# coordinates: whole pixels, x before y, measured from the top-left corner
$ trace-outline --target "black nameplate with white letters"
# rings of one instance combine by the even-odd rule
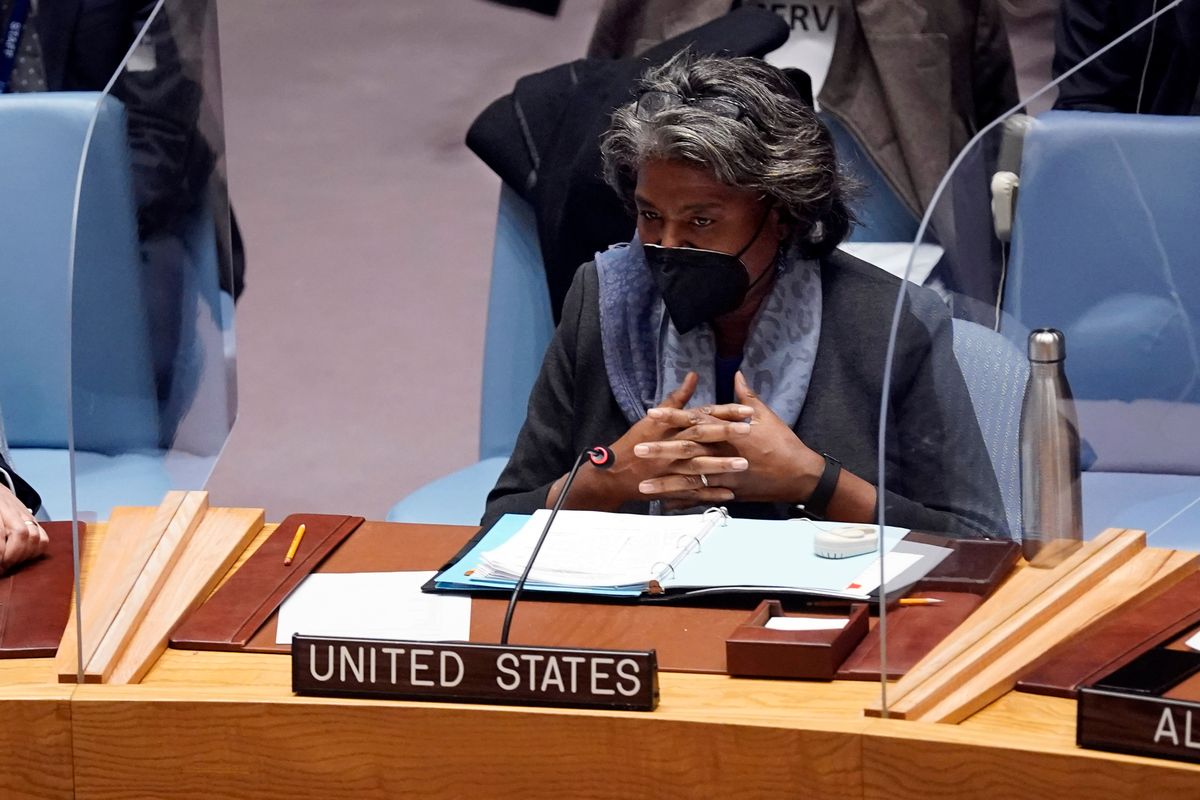
[[[1200,703],[1081,687],[1079,691],[1077,719],[1077,744],[1082,747],[1130,754],[1174,759],[1200,763]]]
[[[347,639],[295,635],[292,641],[292,688],[295,693],[305,695],[382,698],[445,702],[490,703],[652,711],[658,704],[657,664],[655,651],[627,651],[513,646],[472,643]]]

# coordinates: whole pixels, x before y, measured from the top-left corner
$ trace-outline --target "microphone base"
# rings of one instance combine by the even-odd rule
[[[475,643],[337,638],[295,635],[292,642],[292,690],[300,695],[469,703],[563,707],[641,711],[654,711],[659,699],[656,652],[552,647],[531,647]]]

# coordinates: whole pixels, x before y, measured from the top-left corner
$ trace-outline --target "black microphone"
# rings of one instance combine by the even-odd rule
[[[499,644],[507,645],[512,617],[521,592],[554,520],[565,500],[585,457],[598,469],[609,469],[615,461],[615,455],[608,447],[596,446],[581,452],[577,457],[565,481],[543,529],[534,547],[522,573],[513,590],[504,618]]]

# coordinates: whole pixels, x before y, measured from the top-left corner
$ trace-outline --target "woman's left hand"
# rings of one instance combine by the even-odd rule
[[[734,476],[736,485],[730,486],[739,501],[802,503],[813,493],[825,466],[824,458],[804,444],[788,424],[778,417],[749,386],[741,372],[735,374],[734,391],[737,401],[754,410],[749,435],[734,442],[737,452],[749,461],[749,470]]]
[[[723,442],[746,460],[747,468],[743,471],[706,476],[709,485],[730,488],[738,501],[758,501],[800,503],[811,495],[824,469],[824,458],[806,446],[789,426],[774,413],[749,387],[739,371],[735,378],[735,395],[738,403],[752,410],[748,425],[727,428],[733,435],[721,437]],[[698,475],[674,474],[643,481],[641,489],[644,494],[659,495],[693,488]],[[710,432],[722,429],[713,422],[740,422],[747,419],[738,413],[736,405],[702,407],[703,421],[693,427]],[[685,431],[673,442],[658,442],[646,454],[662,457],[667,449],[684,446],[680,440],[689,438]],[[682,420],[694,411],[671,412]]]

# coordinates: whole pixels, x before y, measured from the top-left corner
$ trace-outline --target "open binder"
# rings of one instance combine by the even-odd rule
[[[839,559],[816,557],[812,543],[817,531],[835,529],[840,524],[799,520],[757,520],[732,518],[722,509],[712,508],[702,514],[661,516],[582,511],[560,511],[525,585],[531,591],[591,595],[616,598],[690,597],[723,593],[796,594],[860,601],[879,596],[879,553]],[[532,515],[507,515],[476,537],[424,588],[429,591],[464,591],[478,593],[512,590],[550,513],[543,509]],[[882,538],[887,579],[885,592],[890,594],[917,582],[952,552],[948,547],[905,540],[908,529],[887,527]]]

